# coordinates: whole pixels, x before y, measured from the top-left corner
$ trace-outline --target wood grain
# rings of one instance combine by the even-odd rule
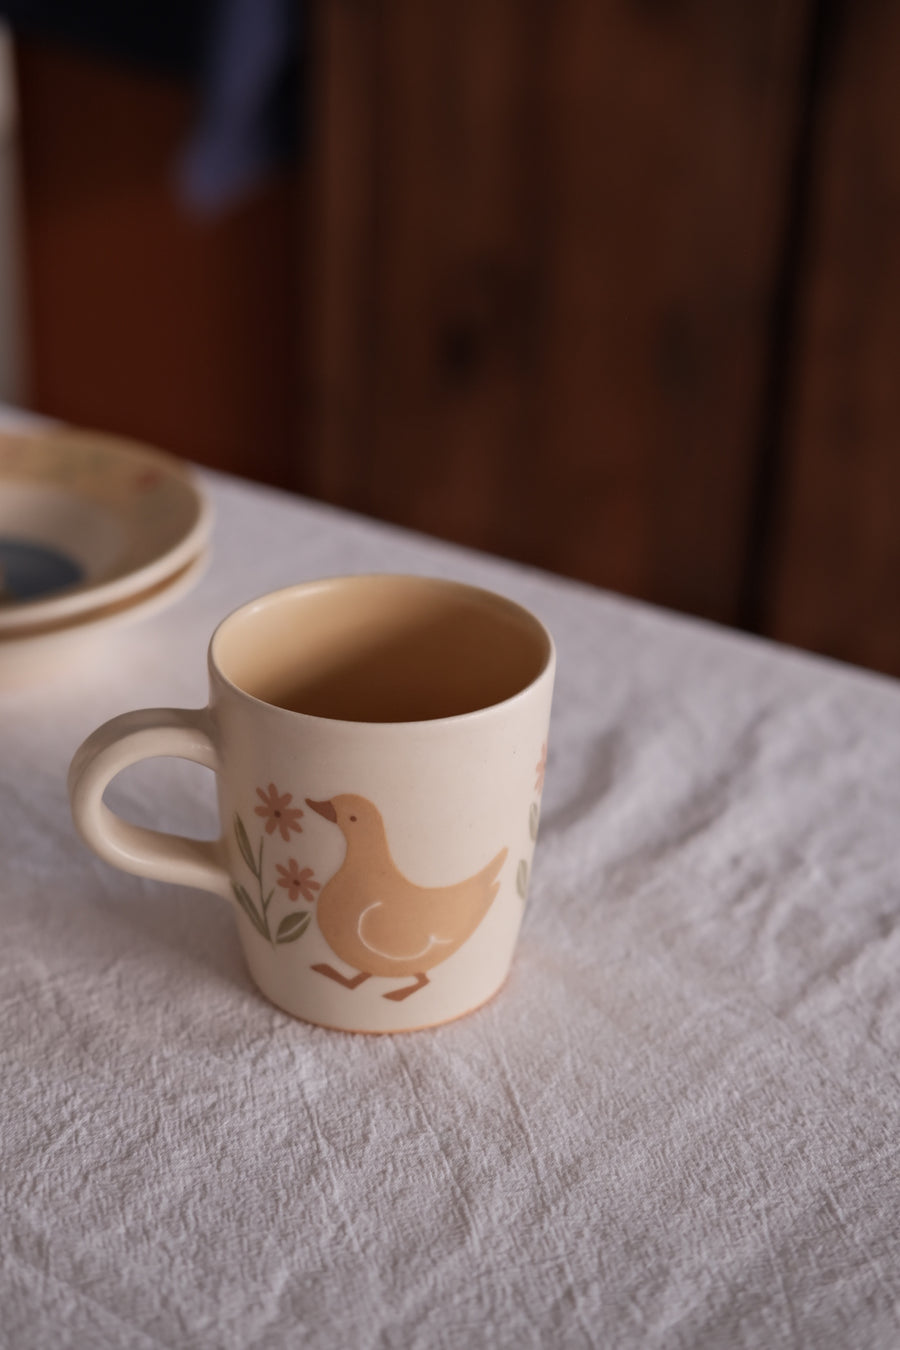
[[[804,304],[799,328],[794,399],[790,412],[767,620],[767,629],[782,640],[900,675],[900,253],[900,138],[897,115],[898,73],[900,69],[900,13],[896,6],[867,0],[844,7],[843,25],[821,112]]]
[[[316,299],[309,311],[311,368],[306,486],[374,514],[716,618],[733,619],[746,540],[748,487],[754,454],[770,312],[808,6],[773,0],[754,6],[567,0],[551,5],[515,0],[381,0],[368,4],[335,1],[321,5],[313,138],[322,147],[314,178]]]

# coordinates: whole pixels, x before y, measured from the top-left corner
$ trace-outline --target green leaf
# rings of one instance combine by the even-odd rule
[[[239,815],[235,813],[234,822],[235,834],[240,852],[249,869],[255,877],[259,875],[247,832]]]
[[[523,859],[518,864],[516,879],[516,885],[518,893],[523,900],[527,898],[529,871],[527,861]]]
[[[252,900],[244,887],[232,882],[232,889],[239,904],[259,934],[269,941],[269,935],[257,912]]]
[[[243,910],[258,924],[258,917],[256,914],[255,907],[249,895],[243,886],[232,882],[232,890],[238,903]]]
[[[529,814],[529,828],[531,837],[533,841],[537,839],[538,830],[540,815],[540,810],[538,802],[532,802]]]
[[[276,941],[279,945],[295,941],[305,932],[311,922],[311,913],[307,911],[301,913],[295,912],[288,915],[279,923],[276,935]]]

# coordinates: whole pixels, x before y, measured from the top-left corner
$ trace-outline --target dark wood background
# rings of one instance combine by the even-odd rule
[[[173,192],[173,166],[193,115],[189,89],[33,39],[18,43],[33,404],[53,415],[146,438],[197,460],[834,656],[900,675],[900,7],[883,0],[322,0],[314,6],[302,162],[215,219],[190,217]]]

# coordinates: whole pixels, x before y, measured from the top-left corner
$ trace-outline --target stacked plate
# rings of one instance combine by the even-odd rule
[[[25,432],[0,430],[0,685],[47,675],[65,647],[65,655],[103,629],[150,615],[183,595],[204,569],[212,513],[191,470],[183,462],[161,452],[101,434],[52,429]]]

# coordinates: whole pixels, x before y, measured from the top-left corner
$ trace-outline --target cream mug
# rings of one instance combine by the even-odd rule
[[[555,664],[553,639],[525,608],[490,592],[447,580],[401,575],[362,575],[315,581],[271,593],[236,610],[217,627],[209,646],[210,703],[202,710],[157,709],[123,713],[94,732],[76,753],[68,778],[74,820],[84,840],[100,857],[128,873],[212,891],[233,905],[248,968],[261,993],[286,1012],[309,1022],[346,1031],[393,1032],[433,1026],[461,1016],[489,1000],[506,980],[522,917],[539,817]],[[153,756],[177,756],[199,762],[214,771],[223,836],[212,843],[155,832],[121,820],[103,803],[104,788],[124,767]]]

